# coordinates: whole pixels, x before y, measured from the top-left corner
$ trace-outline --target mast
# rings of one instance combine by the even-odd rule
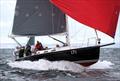
[[[68,16],[66,14],[66,42],[69,47],[71,45],[70,42],[69,30],[68,25]]]

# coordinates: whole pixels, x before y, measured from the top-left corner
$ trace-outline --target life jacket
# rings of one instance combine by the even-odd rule
[[[40,44],[36,44],[35,48],[38,50],[42,50],[43,48]]]

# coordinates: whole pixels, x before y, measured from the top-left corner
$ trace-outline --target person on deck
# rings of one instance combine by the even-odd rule
[[[26,56],[28,56],[32,55],[31,48],[31,47],[28,43],[26,46],[25,52]]]
[[[35,46],[35,51],[42,50],[44,49],[42,45],[38,40],[37,43]]]
[[[19,55],[20,47],[17,46],[14,51],[13,55],[15,56],[15,59],[17,59]]]
[[[19,58],[24,57],[25,47],[24,46],[20,48],[19,53]]]
[[[59,48],[60,47],[57,43],[56,47]]]

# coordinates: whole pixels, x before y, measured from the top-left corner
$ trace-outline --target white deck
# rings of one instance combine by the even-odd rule
[[[47,50],[45,50],[37,51],[36,54],[40,54],[52,52],[60,51],[65,50],[71,49],[73,48],[68,46],[66,47],[61,47],[51,48]]]

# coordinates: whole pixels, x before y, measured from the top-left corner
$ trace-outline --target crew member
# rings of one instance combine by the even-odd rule
[[[35,46],[35,51],[42,50],[43,50],[43,46],[42,45],[38,40],[37,43]]]

